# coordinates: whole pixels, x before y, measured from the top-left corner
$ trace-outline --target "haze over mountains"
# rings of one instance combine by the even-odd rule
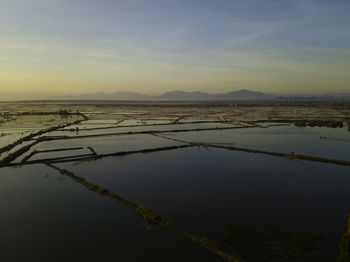
[[[350,93],[332,94],[331,93],[319,96],[280,96],[242,89],[238,91],[233,91],[226,93],[220,93],[212,94],[200,91],[192,92],[188,92],[177,90],[165,93],[158,96],[153,96],[130,92],[125,92],[119,91],[111,94],[102,92],[93,93],[76,95],[58,96],[51,97],[48,99],[77,100],[146,100],[167,100],[171,101],[173,100],[177,101],[196,100],[213,100],[211,101],[220,100],[225,101],[236,100],[273,100],[277,99],[296,100],[321,100],[344,99],[350,99]]]
[[[57,99],[80,100],[256,100],[271,99],[275,97],[274,95],[266,94],[260,92],[256,92],[243,89],[239,91],[234,91],[226,93],[222,93],[212,94],[199,91],[193,92],[187,92],[178,90],[164,93],[164,94],[157,96],[153,96],[130,92],[123,92],[119,91],[111,94],[101,92],[88,94],[83,94],[72,96],[60,96],[50,97],[50,99]]]

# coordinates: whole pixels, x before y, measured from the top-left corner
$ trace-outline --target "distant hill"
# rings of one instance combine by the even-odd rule
[[[169,92],[159,96],[159,98],[169,100],[260,100],[273,99],[274,97],[273,95],[265,94],[260,92],[256,92],[243,89],[239,91],[234,91],[222,94],[211,94],[198,91],[197,92],[193,92],[175,91]]]
[[[179,90],[176,91],[168,92],[158,97],[159,99],[168,100],[215,100],[215,95],[198,91],[196,92],[191,92],[177,91]]]
[[[106,93],[100,92],[88,94],[83,94],[72,96],[59,96],[51,97],[48,99],[71,100],[136,100],[140,101],[151,100],[160,101],[158,100],[171,101],[217,101],[227,101],[250,100],[261,100],[306,101],[319,101],[342,100],[350,100],[350,93],[331,93],[319,96],[303,96],[299,95],[291,96],[279,96],[243,89],[238,91],[233,91],[226,93],[220,93],[212,94],[199,91],[193,92],[188,92],[177,90],[165,93],[159,96],[152,96],[131,92],[124,92]]]
[[[268,94],[243,89],[239,91],[234,91],[226,93],[220,94],[212,94],[199,91],[193,92],[187,92],[178,90],[165,93],[159,96],[150,96],[137,93],[129,92],[117,92],[110,94],[101,92],[88,94],[83,94],[72,96],[58,96],[50,97],[50,99],[78,100],[197,100],[195,101],[202,100],[262,100],[273,99],[275,96]]]
[[[243,89],[239,91],[234,91],[224,94],[224,97],[223,95],[222,99],[233,100],[261,100],[272,99],[276,96],[269,94],[267,94],[259,92],[251,91],[244,89]]]

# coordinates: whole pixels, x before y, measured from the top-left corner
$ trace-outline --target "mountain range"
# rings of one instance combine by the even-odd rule
[[[120,92],[120,91],[110,94],[101,92],[86,94],[50,97],[50,99],[78,100],[263,100],[272,99],[276,96],[272,95],[243,89],[242,90],[225,93],[212,94],[198,91],[194,92],[187,92],[178,90],[165,93],[161,95],[157,96],[151,96],[137,93],[129,92]]]
[[[322,100],[345,99],[350,99],[350,93],[331,93],[319,96],[280,96],[242,89],[238,91],[233,91],[226,93],[219,93],[213,94],[199,91],[193,92],[188,92],[177,90],[165,93],[158,96],[153,96],[130,92],[123,92],[119,91],[114,93],[108,93],[100,92],[76,95],[60,96],[49,97],[49,99],[70,100],[139,100],[139,101],[143,100],[184,101],[204,101],[202,100],[211,101],[219,100],[223,101],[248,100]]]

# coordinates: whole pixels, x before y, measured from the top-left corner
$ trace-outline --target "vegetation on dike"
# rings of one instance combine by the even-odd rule
[[[343,121],[339,121],[329,120],[330,121],[322,120],[299,120],[294,122],[294,125],[298,127],[304,127],[308,126],[313,127],[321,127],[338,128],[343,128]]]
[[[348,223],[347,228],[348,226],[347,231],[342,238],[340,245],[340,253],[338,258],[338,262],[350,262],[350,213],[349,215]]]
[[[227,261],[234,262],[245,262],[245,260],[235,255],[227,253],[219,248],[215,247],[207,238],[203,237],[199,237],[195,235],[188,232],[183,231],[176,227],[169,221],[159,215],[154,211],[147,207],[142,205],[138,205],[122,198],[118,195],[107,189],[99,186],[93,183],[87,181],[82,177],[75,175],[74,173],[62,168],[57,167],[47,162],[47,166],[48,166],[56,170],[61,174],[67,176],[71,178],[76,182],[84,186],[90,190],[104,196],[109,197],[115,200],[119,203],[129,207],[147,223],[151,223],[157,225],[174,232],[188,239],[212,253],[222,258]]]
[[[0,148],[0,154],[9,151],[15,147],[25,142],[29,141],[38,136],[40,136],[46,133],[52,132],[58,130],[62,128],[68,127],[68,126],[81,123],[82,121],[86,121],[88,119],[85,115],[81,114],[78,114],[83,117],[83,119],[74,121],[75,122],[68,123],[50,127],[51,128],[44,129],[39,131],[20,138],[14,142],[4,147]]]
[[[142,205],[140,205],[136,208],[135,212],[141,217],[145,220],[145,222],[154,224],[158,224],[164,219],[160,216],[154,211],[147,207]]]

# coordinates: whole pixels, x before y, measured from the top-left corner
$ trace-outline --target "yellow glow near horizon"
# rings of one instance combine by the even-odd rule
[[[220,93],[244,89],[281,95],[290,94],[319,94],[333,92],[346,92],[350,90],[350,56],[348,23],[344,23],[350,5],[320,4],[310,0],[306,3],[262,4],[254,2],[254,6],[228,1],[219,6],[199,5],[193,0],[179,6],[176,14],[171,2],[165,1],[161,13],[153,0],[146,5],[141,1],[131,2],[117,1],[106,5],[92,1],[85,2],[28,0],[24,2],[17,0],[4,0],[0,13],[0,99],[42,99],[51,96],[74,95],[84,93],[127,91],[155,95],[174,90]],[[192,10],[189,17],[184,10]],[[209,9],[213,17],[206,16]]]

